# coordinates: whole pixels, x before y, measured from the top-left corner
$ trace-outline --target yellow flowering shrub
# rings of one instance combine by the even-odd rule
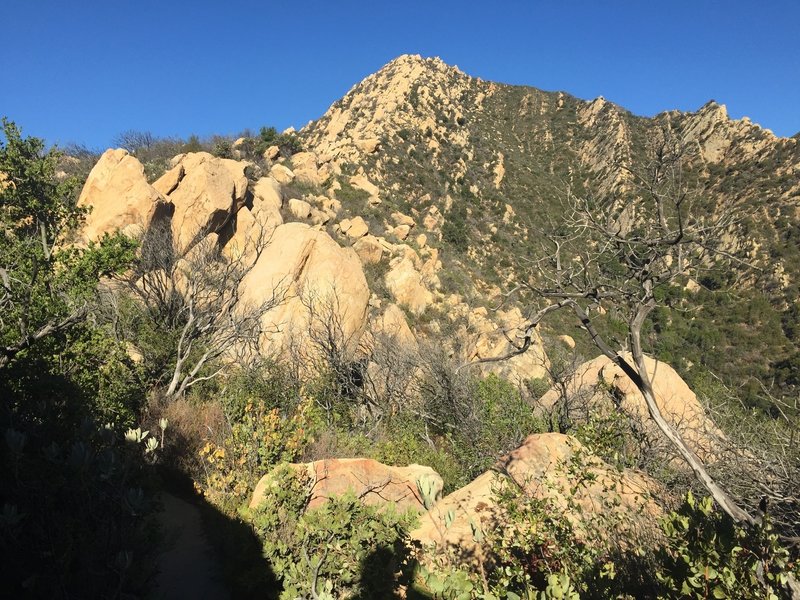
[[[220,439],[208,439],[199,452],[205,472],[205,480],[200,489],[208,498],[218,504],[238,505],[248,497],[258,479],[276,464],[295,460],[306,446],[313,441],[313,433],[320,423],[313,401],[304,398],[291,415],[283,415],[278,408],[266,408],[263,402],[252,400],[246,403],[242,418],[230,425]]]

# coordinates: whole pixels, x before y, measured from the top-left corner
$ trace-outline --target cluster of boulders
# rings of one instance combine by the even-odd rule
[[[345,337],[356,340],[364,330],[367,319],[369,291],[360,260],[353,249],[341,246],[325,232],[306,223],[284,223],[282,212],[285,206],[283,185],[274,175],[282,172],[280,164],[273,165],[270,174],[254,180],[247,176],[248,163],[215,157],[203,152],[180,155],[173,159],[172,168],[151,185],[147,182],[142,165],[124,150],[107,150],[90,173],[79,200],[79,205],[91,208],[81,233],[83,243],[99,240],[104,234],[119,231],[140,238],[158,236],[179,256],[189,253],[199,242],[211,240],[229,260],[244,260],[249,271],[241,282],[241,305],[253,307],[272,302],[278,294],[283,300],[264,314],[262,348],[264,353],[275,353],[290,334],[307,331],[312,304],[324,307],[339,324]],[[289,170],[286,182],[298,177]]]
[[[596,543],[592,536],[612,536],[629,541],[645,532],[651,532],[662,510],[653,498],[658,492],[658,485],[644,475],[628,470],[615,469],[593,455],[573,437],[556,433],[530,435],[521,446],[500,459],[496,465],[462,488],[442,498],[443,480],[431,467],[416,465],[405,467],[388,466],[370,459],[326,459],[308,463],[287,465],[307,478],[309,489],[307,510],[317,508],[333,496],[352,491],[365,504],[381,506],[392,505],[402,511],[410,510],[419,515],[418,526],[410,534],[430,558],[446,555],[468,565],[487,560],[492,556],[487,543],[492,532],[505,527],[503,509],[499,496],[504,486],[510,486],[528,496],[549,502],[548,509],[559,512],[547,517],[568,519],[576,535]],[[277,475],[282,465],[263,476],[251,497],[249,508],[256,511],[279,482]]]

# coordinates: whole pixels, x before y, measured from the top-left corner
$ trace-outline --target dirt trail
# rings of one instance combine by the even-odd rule
[[[164,509],[160,516],[161,525],[163,529],[165,550],[159,559],[159,571],[156,589],[152,596],[154,600],[190,599],[195,600],[229,600],[230,596],[222,578],[221,570],[211,546],[206,538],[200,513],[195,506],[168,493],[163,492],[161,498]]]

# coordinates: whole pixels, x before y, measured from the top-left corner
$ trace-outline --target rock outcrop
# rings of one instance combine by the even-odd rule
[[[504,485],[511,485],[536,498],[549,500],[552,507],[571,522],[577,535],[587,536],[597,543],[597,537],[606,533],[624,538],[651,527],[662,511],[650,496],[656,489],[654,482],[631,471],[619,472],[591,454],[573,437],[555,433],[530,435],[521,446],[502,459],[494,469],[486,472],[464,487],[446,496],[421,518],[420,526],[410,535],[424,546],[435,547],[467,562],[484,561],[489,551],[480,544],[481,534],[503,526],[503,513],[497,502],[497,491]],[[598,517],[602,529],[596,528]]]
[[[468,313],[469,332],[464,332],[463,337],[469,341],[466,360],[470,362],[497,358],[506,356],[524,343],[527,322],[517,307],[494,313],[491,318],[486,308],[480,307]],[[485,374],[491,372],[519,384],[530,379],[548,377],[549,362],[544,349],[542,341],[537,331],[530,331],[531,343],[527,351],[504,361],[482,363],[478,369]]]
[[[155,214],[158,206],[164,206],[164,197],[152,186],[148,184],[142,164],[124,149],[108,149],[100,158],[88,177],[78,200],[78,206],[91,208],[81,232],[82,243],[98,240],[106,233],[110,234],[119,231],[133,237],[139,237],[146,230]]]
[[[442,479],[430,466],[412,465],[405,467],[389,466],[371,459],[359,458],[350,459],[328,459],[302,464],[290,464],[290,468],[307,473],[311,484],[310,494],[307,509],[317,508],[325,503],[331,496],[339,496],[349,491],[354,493],[364,504],[381,506],[392,504],[401,511],[410,509],[421,513],[425,508],[424,499],[421,494],[418,482],[423,482],[431,491],[430,499],[439,500],[444,485]],[[250,503],[250,508],[256,508],[264,499],[274,481],[274,471],[264,476],[258,483],[253,493]]]
[[[396,302],[408,308],[412,313],[417,315],[422,314],[433,301],[433,294],[426,287],[422,273],[416,268],[420,262],[419,257],[409,248],[407,252],[393,259],[390,263],[390,268],[385,277],[385,285]]]
[[[291,342],[300,343],[310,353],[309,331],[330,324],[338,330],[343,346],[353,350],[364,329],[369,298],[369,291],[359,258],[352,249],[339,246],[328,234],[301,223],[289,223],[278,226],[274,231],[270,243],[264,250],[253,268],[241,282],[242,299],[246,304],[259,305],[277,296],[283,300],[263,316],[262,351],[283,352]]]
[[[695,394],[671,366],[666,363],[645,356],[646,366],[652,382],[657,404],[664,418],[677,429],[690,447],[703,461],[714,461],[716,441],[724,439],[724,435],[706,414]],[[572,402],[580,402],[594,407],[594,410],[615,410],[618,405],[626,414],[659,438],[655,423],[651,420],[643,397],[636,386],[621,369],[604,355],[580,365],[566,387],[567,393]],[[559,401],[560,392],[553,388],[540,399],[540,404],[548,409]],[[632,358],[627,354],[626,358],[632,365]],[[606,390],[610,390],[613,400],[607,395]]]
[[[210,233],[219,233],[229,224],[238,210],[244,205],[248,189],[248,180],[244,172],[246,164],[235,160],[218,158],[206,152],[185,154],[174,167],[155,182],[153,187],[165,196],[174,207],[172,219],[172,229],[173,241],[179,251],[184,251],[201,238]]]

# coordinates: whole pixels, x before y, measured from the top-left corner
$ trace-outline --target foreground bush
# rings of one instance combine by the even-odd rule
[[[289,599],[310,597],[324,599],[357,597],[368,598],[388,598],[406,580],[409,572],[406,532],[413,526],[415,519],[412,513],[399,514],[391,506],[382,508],[364,505],[352,494],[332,498],[320,508],[305,511],[310,494],[310,479],[287,468],[277,473],[272,487],[263,504],[251,512],[252,525],[264,544],[264,551],[284,586],[281,598]]]
[[[786,589],[787,577],[791,572],[798,573],[798,564],[790,560],[790,555],[780,544],[767,514],[759,527],[748,530],[738,526],[714,506],[711,498],[697,499],[689,492],[683,506],[664,520],[663,527],[668,542],[658,553],[658,578],[663,586],[661,597],[680,598],[765,598],[770,600],[791,597]]]

